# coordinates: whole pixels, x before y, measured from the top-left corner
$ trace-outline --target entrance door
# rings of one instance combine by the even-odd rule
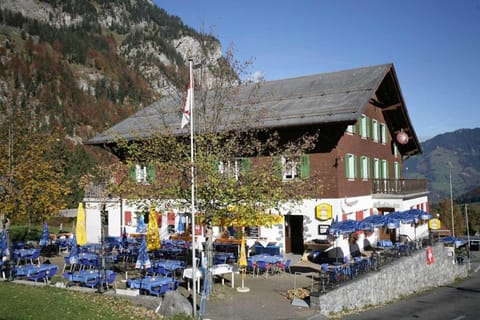
[[[287,253],[303,254],[304,250],[303,229],[303,215],[285,215],[285,249]]]

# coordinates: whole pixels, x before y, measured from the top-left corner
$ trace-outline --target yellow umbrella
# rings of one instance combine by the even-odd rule
[[[239,267],[244,268],[247,266],[246,250],[245,245],[245,238],[243,235],[242,237],[240,250],[240,254],[239,261],[238,260]]]
[[[155,207],[153,206],[152,206],[149,213],[149,218],[147,232],[147,247],[149,251],[157,250],[161,248],[160,242],[160,238],[158,228],[158,223],[157,223]]]
[[[246,252],[245,245],[245,238],[243,235],[242,237],[240,249],[240,256],[238,262],[239,267],[241,272],[242,282],[242,283],[241,287],[238,287],[237,290],[239,292],[248,292],[250,288],[245,287],[244,284],[245,273],[247,264]]]
[[[77,244],[81,246],[86,244],[87,243],[86,236],[86,218],[85,211],[83,205],[83,203],[79,203],[78,209],[77,211],[76,226],[75,231],[77,242]]]

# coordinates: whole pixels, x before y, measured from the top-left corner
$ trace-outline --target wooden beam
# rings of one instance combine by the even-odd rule
[[[397,103],[395,104],[381,108],[385,111],[396,110],[400,108],[401,108],[402,104],[401,103]]]

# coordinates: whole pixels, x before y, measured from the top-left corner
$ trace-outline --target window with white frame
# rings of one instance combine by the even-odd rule
[[[366,139],[369,137],[369,123],[368,118],[366,115],[362,114],[361,116],[360,123],[360,134],[361,138]]]
[[[355,132],[355,125],[348,125],[346,131],[346,132],[350,134],[354,134]]]
[[[396,144],[393,144],[393,153],[395,158],[397,158],[399,154],[399,152]]]
[[[284,180],[292,180],[298,177],[298,171],[299,173],[298,167],[298,163],[292,159],[284,156],[281,157],[282,171],[282,175]]]
[[[370,162],[368,157],[364,156],[363,155],[360,159],[360,171],[361,179],[366,180],[370,178]]]
[[[147,184],[152,182],[155,180],[155,176],[156,174],[154,165],[142,164],[143,163],[138,163],[131,166],[130,167],[130,176],[132,180],[138,183],[142,183]]]
[[[386,144],[387,142],[387,141],[386,125],[383,123],[382,123],[380,125],[380,141],[382,144]]]
[[[379,159],[375,158],[373,160],[373,178],[375,179],[379,179],[380,177],[380,163]]]
[[[356,178],[357,177],[356,162],[356,156],[352,154],[347,154],[346,157],[345,166],[346,173],[345,171],[346,177],[346,178],[352,180]]]
[[[241,163],[241,159],[231,159],[233,160],[221,161],[219,163],[219,172],[224,175],[236,179],[234,180],[238,180],[240,173]]]
[[[135,181],[139,183],[144,183],[148,182],[147,176],[148,178],[147,171],[147,166],[142,164],[136,164],[135,167]]]
[[[379,124],[377,120],[376,119],[372,119],[372,139],[374,142],[378,142],[379,140]]]

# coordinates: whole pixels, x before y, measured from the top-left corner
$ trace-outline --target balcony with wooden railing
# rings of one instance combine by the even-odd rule
[[[374,179],[372,186],[372,194],[398,195],[403,195],[423,193],[428,193],[428,181],[425,179]]]

